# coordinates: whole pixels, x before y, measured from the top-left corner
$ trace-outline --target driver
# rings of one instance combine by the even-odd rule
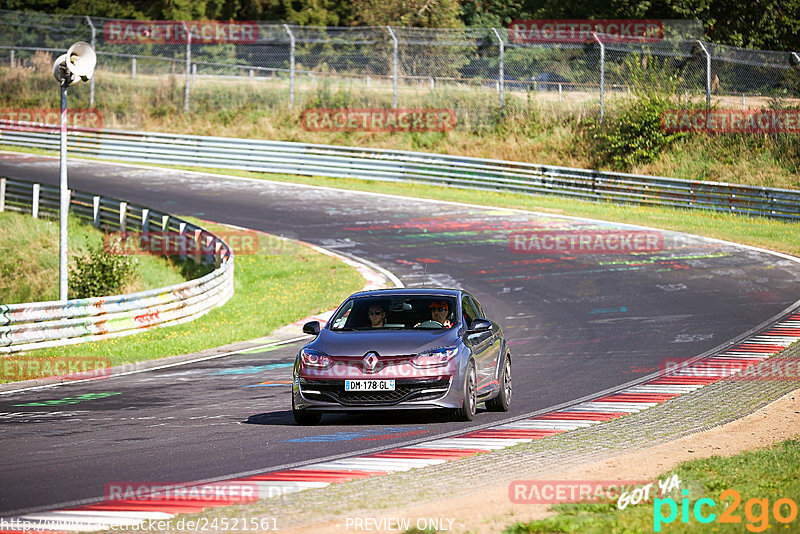
[[[445,300],[440,301],[433,301],[429,306],[431,313],[431,319],[440,323],[446,328],[450,328],[452,325],[448,318],[449,312],[449,303]]]

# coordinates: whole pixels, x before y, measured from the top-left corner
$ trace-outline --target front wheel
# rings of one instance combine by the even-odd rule
[[[310,426],[318,424],[321,420],[322,414],[317,412],[310,412],[306,410],[299,410],[295,407],[294,398],[292,400],[292,411],[295,422],[299,425],[304,426]]]
[[[463,390],[463,398],[462,407],[453,410],[453,420],[458,421],[472,421],[475,417],[477,402],[476,374],[474,362],[470,361],[466,373]]]
[[[503,412],[508,411],[511,402],[512,390],[511,360],[510,355],[506,355],[505,362],[500,380],[500,391],[497,396],[485,402],[485,405],[488,411],[499,412]]]

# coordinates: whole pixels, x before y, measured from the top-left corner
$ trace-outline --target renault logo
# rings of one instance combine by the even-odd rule
[[[364,366],[364,371],[368,373],[374,373],[377,369],[377,367],[380,361],[377,352],[367,352],[363,360]]]

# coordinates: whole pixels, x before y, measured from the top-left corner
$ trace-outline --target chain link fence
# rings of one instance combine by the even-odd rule
[[[61,16],[0,10],[0,74],[7,89],[0,98],[1,107],[58,107],[57,94],[50,81],[31,72],[51,71],[53,60],[79,39],[94,44],[98,57],[97,74],[90,84],[77,84],[70,88],[71,106],[99,107],[107,127],[140,127],[131,109],[146,109],[154,116],[182,113],[197,114],[211,113],[234,120],[237,114],[268,109],[301,111],[308,108],[445,108],[455,110],[457,128],[475,129],[491,123],[502,113],[537,113],[544,108],[563,113],[601,114],[619,99],[634,98],[637,92],[659,90],[696,104],[749,108],[788,107],[800,105],[800,57],[797,53],[749,50],[680,37],[645,43],[622,43],[598,34],[584,43],[521,43],[509,38],[508,28],[433,29],[388,27],[305,27],[263,22],[251,23],[250,38],[209,41],[187,39],[119,39],[109,27],[141,29],[147,23],[99,18]],[[170,22],[165,28],[175,37],[180,26],[193,23]]]

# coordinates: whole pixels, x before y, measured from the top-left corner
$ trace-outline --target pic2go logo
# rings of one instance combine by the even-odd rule
[[[727,489],[720,494],[720,501],[733,500],[718,516],[710,510],[718,505],[713,499],[707,498],[698,499],[692,507],[689,503],[688,490],[684,489],[680,506],[681,522],[687,525],[690,521],[690,508],[695,520],[700,523],[705,524],[714,522],[738,524],[742,523],[742,518],[736,511],[741,503],[741,495],[737,490]],[[770,510],[775,521],[787,525],[795,520],[798,514],[798,505],[792,499],[783,497],[776,500],[770,509],[769,499],[751,498],[744,504],[744,512],[747,522],[746,529],[751,532],[762,532],[770,528]],[[654,532],[661,532],[662,524],[671,524],[677,519],[679,509],[677,502],[671,498],[655,498],[654,503],[653,520]],[[668,510],[667,516],[663,515],[665,506]]]

